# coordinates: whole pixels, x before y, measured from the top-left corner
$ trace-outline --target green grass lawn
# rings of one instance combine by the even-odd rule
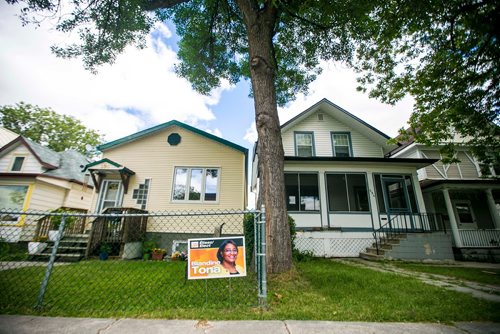
[[[500,269],[493,269],[461,267],[450,265],[426,264],[402,262],[391,262],[390,264],[403,269],[413,271],[446,276],[460,280],[464,280],[493,285],[500,286]]]
[[[427,285],[415,279],[388,273],[383,273],[322,259],[296,263],[295,269],[287,274],[268,276],[268,307],[265,311],[257,307],[256,279],[254,275],[243,278],[185,281],[185,262],[176,263],[133,261],[85,261],[69,265],[55,267],[53,276],[50,281],[42,310],[33,310],[39,286],[44,274],[44,267],[34,267],[0,271],[0,313],[15,314],[35,314],[55,316],[161,318],[176,319],[302,319],[348,321],[406,321],[411,322],[500,321],[499,304],[480,300],[467,295]]]

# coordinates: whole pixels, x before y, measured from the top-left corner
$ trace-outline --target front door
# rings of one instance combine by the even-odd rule
[[[407,188],[405,185],[404,179],[398,178],[383,178],[383,188],[385,199],[386,209],[389,214],[411,213],[411,210],[408,198]]]
[[[453,202],[454,211],[457,222],[460,229],[477,229],[477,224],[473,210],[470,201],[466,200],[458,200]]]
[[[402,229],[406,230],[415,228],[411,213],[412,212],[408,194],[408,190],[406,186],[404,178],[384,177],[383,176],[382,181],[385,204],[390,227],[396,229]]]
[[[98,208],[97,212],[101,212],[105,209],[109,207],[118,207],[122,204],[123,191],[122,182],[119,180],[104,180],[101,191],[98,204]]]

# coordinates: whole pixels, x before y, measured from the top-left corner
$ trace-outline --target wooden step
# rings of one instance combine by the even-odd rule
[[[86,249],[86,247],[69,246],[60,246],[59,245],[58,250],[68,250],[81,251],[85,251]],[[50,246],[49,249],[53,249],[53,246]]]

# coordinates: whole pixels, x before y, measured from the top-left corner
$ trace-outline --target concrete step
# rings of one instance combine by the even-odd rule
[[[360,256],[360,258],[367,260],[383,260],[384,258],[384,256],[383,255],[379,255],[363,252],[361,252],[359,256]]]
[[[367,247],[365,251],[365,253],[373,254],[376,255],[385,255],[385,250],[381,248],[378,249],[378,254],[377,253],[377,248],[373,247]]]

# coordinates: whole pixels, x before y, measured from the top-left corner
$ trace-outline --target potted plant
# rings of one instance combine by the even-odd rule
[[[160,248],[154,248],[152,251],[152,256],[151,254],[152,260],[160,261],[163,260],[164,257],[166,253],[166,249]]]
[[[157,248],[156,242],[152,240],[148,240],[143,242],[143,249],[142,247],[143,255],[143,259],[145,260],[149,260],[151,257],[153,250],[153,249]]]
[[[99,254],[99,259],[103,261],[108,259],[109,254],[111,251],[111,246],[107,243],[102,243],[100,247]]]
[[[46,236],[40,236],[33,238],[33,240],[32,241],[28,243],[28,254],[33,255],[41,253],[47,246],[47,241],[48,237]]]
[[[187,255],[183,252],[175,251],[171,256],[171,260],[174,261],[183,261],[187,259]]]

